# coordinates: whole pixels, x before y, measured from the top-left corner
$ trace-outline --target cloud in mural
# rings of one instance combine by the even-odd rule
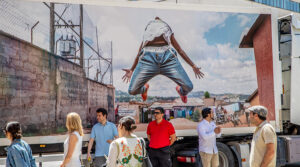
[[[251,21],[251,19],[245,15],[238,15],[237,17],[240,22],[240,26],[243,27],[249,22]]]

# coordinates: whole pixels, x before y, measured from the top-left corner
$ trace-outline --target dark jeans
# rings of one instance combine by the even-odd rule
[[[153,167],[171,167],[172,165],[171,157],[170,152],[170,147],[168,146],[166,147],[165,147],[157,149],[150,148],[149,151],[149,156]]]
[[[102,167],[106,162],[106,158],[103,156],[99,156],[101,157],[95,157],[93,164],[94,164],[94,167]]]

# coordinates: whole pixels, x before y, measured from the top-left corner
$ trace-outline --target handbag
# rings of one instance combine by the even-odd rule
[[[143,154],[143,158],[142,167],[152,167],[152,164],[149,157],[147,153],[147,150],[145,154],[144,151],[146,149],[145,144],[143,139],[141,139]]]

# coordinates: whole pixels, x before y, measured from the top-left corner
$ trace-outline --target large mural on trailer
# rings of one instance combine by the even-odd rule
[[[156,106],[162,106],[166,109],[165,117],[172,122],[177,129],[194,128],[201,119],[201,109],[205,107],[211,107],[215,114],[215,121],[224,127],[249,126],[249,114],[245,110],[256,97],[257,82],[256,67],[253,48],[239,48],[242,37],[247,33],[257,18],[259,14],[210,12],[206,11],[190,11],[180,10],[99,6],[95,5],[82,5],[84,50],[83,62],[85,75],[81,76],[105,85],[110,89],[112,83],[115,90],[134,95],[136,100],[132,99],[131,102],[114,102],[114,97],[109,95],[105,89],[96,89],[105,92],[102,97],[97,97],[99,103],[92,103],[86,99],[79,103],[89,103],[93,107],[84,107],[82,112],[86,112],[87,121],[92,120],[93,113],[97,107],[106,107],[109,111],[109,120],[115,122],[127,113],[134,116],[140,124],[137,130],[144,130],[148,122],[153,120],[152,110]],[[0,4],[0,30],[7,34],[23,40],[46,51],[50,51],[50,3],[2,0]],[[55,8],[54,27],[54,54],[68,59],[72,64],[60,68],[69,73],[75,74],[72,70],[78,71],[76,64],[80,64],[79,38],[80,8],[79,4],[54,4]],[[8,94],[1,94],[0,100],[10,96],[19,96],[17,92],[8,93],[12,90],[7,84],[1,84],[1,90]],[[145,90],[147,90],[147,97],[174,97],[179,98],[172,101],[146,100]],[[61,110],[65,107],[59,107],[55,101],[56,96],[51,96],[51,110]],[[71,91],[69,103],[62,101],[60,105],[64,103],[71,104],[82,94],[76,95],[76,91]],[[11,102],[0,103],[0,107],[9,107],[13,102],[21,105],[27,101],[15,100]],[[9,75],[32,75],[28,72],[18,73],[1,69],[1,73],[10,73]],[[53,120],[49,121],[49,126],[55,126],[55,119],[64,119],[53,113]],[[57,78],[49,86],[54,94],[57,88]],[[0,50],[10,51],[13,46],[8,45],[0,45]],[[55,78],[57,69],[49,68],[50,72]],[[61,111],[58,113],[64,113],[72,110],[72,104],[66,111]],[[76,89],[81,89],[76,85],[72,84]],[[5,55],[8,59],[12,55]],[[61,96],[68,96],[63,92]],[[209,93],[208,97],[204,92]],[[5,56],[0,54],[0,58]],[[10,54],[14,52],[5,52]]]

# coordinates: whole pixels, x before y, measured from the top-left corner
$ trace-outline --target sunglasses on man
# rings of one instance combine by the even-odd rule
[[[160,112],[154,112],[155,115],[160,114],[162,113]]]

